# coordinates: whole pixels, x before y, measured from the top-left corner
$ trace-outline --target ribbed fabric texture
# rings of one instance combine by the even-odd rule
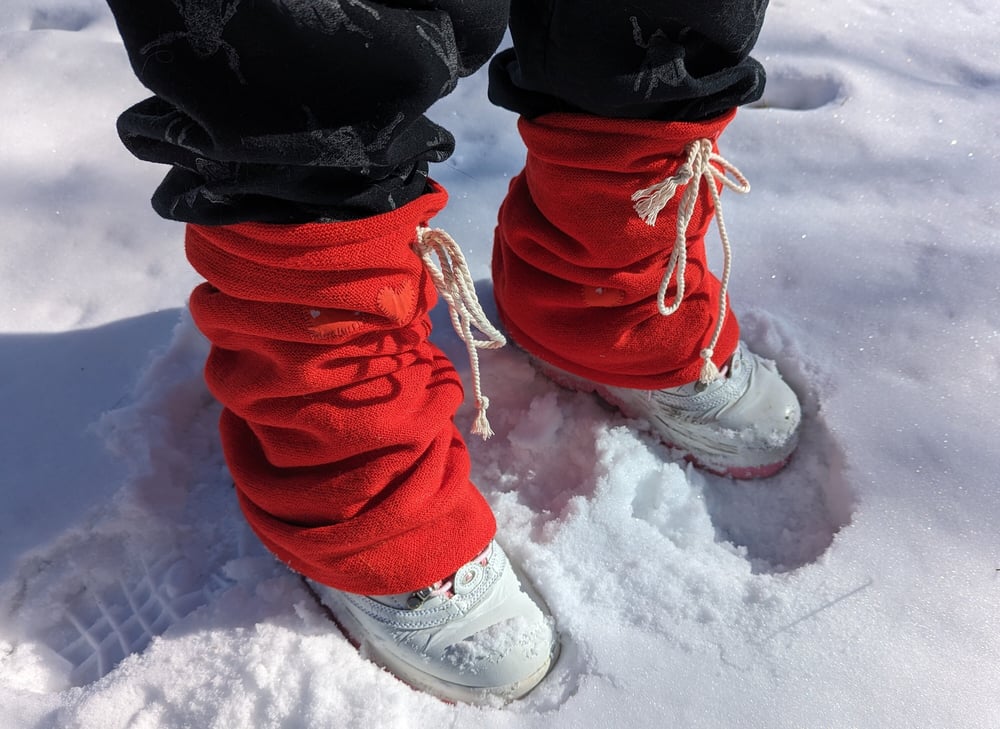
[[[603,384],[642,389],[656,389],[681,385],[699,379],[701,349],[709,342],[718,313],[720,282],[707,268],[704,237],[715,211],[707,189],[700,195],[687,232],[686,290],[682,307],[668,318],[659,313],[655,300],[676,236],[676,220],[681,189],[662,211],[654,228],[639,218],[633,207],[632,194],[673,174],[685,159],[685,145],[703,137],[714,143],[736,112],[703,123],[610,119],[581,114],[556,113],[518,122],[528,152],[524,171],[513,180],[500,211],[493,256],[494,291],[502,321],[517,344],[546,361],[572,373]],[[739,335],[737,320],[730,310],[712,360],[720,367],[735,350]],[[665,299],[669,305],[677,290],[672,284]]]
[[[483,498],[469,480],[469,458],[451,418],[464,397],[459,377],[443,353],[427,341],[435,293],[420,259],[411,249],[416,230],[444,206],[447,194],[436,185],[430,193],[395,211],[357,221],[292,225],[243,224],[215,227],[188,225],[186,241],[188,259],[208,281],[193,292],[190,307],[196,323],[213,345],[205,370],[208,386],[224,407],[220,425],[223,447],[246,519],[267,547],[298,572],[337,589],[366,594],[387,594],[419,589],[445,577],[479,553],[494,535],[496,521]]]

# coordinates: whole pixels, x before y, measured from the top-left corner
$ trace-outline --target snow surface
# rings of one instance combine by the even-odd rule
[[[751,178],[753,193],[723,197],[736,257],[732,296],[750,346],[777,360],[806,408],[802,449],[787,471],[766,483],[733,483],[684,468],[638,424],[544,380],[513,350],[482,355],[495,439],[470,442],[476,479],[497,512],[503,544],[532,577],[557,617],[566,647],[551,677],[531,697],[503,710],[448,705],[413,691],[361,658],[330,624],[294,578],[259,546],[238,515],[214,431],[218,410],[199,379],[206,346],[182,309],[196,278],[182,259],[180,225],[158,220],[146,201],[164,171],[131,159],[114,135],[116,113],[145,95],[131,75],[111,18],[100,0],[4,0],[0,13],[0,203],[4,245],[0,274],[0,727],[71,729],[477,726],[484,727],[724,727],[820,729],[1000,727],[1000,561],[997,430],[1000,279],[997,118],[1000,113],[1000,8],[995,1],[774,0],[756,53],[771,74],[764,101],[740,114],[722,140],[723,153]],[[489,301],[488,262],[496,206],[524,158],[511,115],[488,105],[481,73],[432,110],[459,138],[458,152],[434,173],[452,191],[451,207],[436,220],[464,245],[484,299]],[[437,310],[435,338],[463,368],[463,349]]]

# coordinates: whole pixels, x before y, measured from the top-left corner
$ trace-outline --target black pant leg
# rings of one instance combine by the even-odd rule
[[[515,47],[495,56],[490,69],[490,98],[497,104],[531,118],[553,111],[583,112],[608,117],[698,121],[711,118],[731,108],[760,98],[765,80],[763,67],[749,56],[761,28],[768,0],[631,0],[622,3],[605,0],[512,0],[510,25]]]
[[[428,162],[445,160],[455,147],[452,135],[423,116],[427,108],[488,59],[500,41],[507,21],[507,0],[277,0],[109,0],[137,78],[156,95],[121,114],[118,130],[127,148],[142,159],[172,165],[152,202],[163,217],[204,224],[224,224],[251,220],[283,223],[366,217],[404,205],[425,192]]]

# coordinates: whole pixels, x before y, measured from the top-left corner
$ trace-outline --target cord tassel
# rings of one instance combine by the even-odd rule
[[[441,297],[447,302],[452,325],[460,339],[465,343],[469,358],[476,410],[476,415],[471,431],[485,440],[494,435],[486,414],[490,401],[482,392],[478,349],[497,349],[506,345],[506,338],[487,318],[478,299],[466,259],[456,241],[444,230],[418,226],[414,249],[422,260]],[[487,339],[475,339],[473,326]],[[432,254],[437,256],[440,267],[434,265]]]

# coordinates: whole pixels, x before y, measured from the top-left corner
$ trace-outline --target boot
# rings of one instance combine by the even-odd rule
[[[348,635],[359,644],[363,653],[409,684],[444,699],[475,704],[500,704],[522,697],[539,684],[555,661],[559,647],[552,621],[527,583],[520,582],[503,550],[494,541],[487,549],[448,578],[418,591],[382,596],[364,596],[337,591],[322,585],[312,585]]]

